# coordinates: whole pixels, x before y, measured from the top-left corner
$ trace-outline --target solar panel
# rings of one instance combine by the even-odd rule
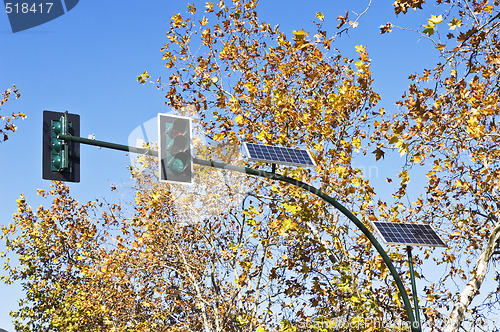
[[[309,151],[282,147],[264,145],[249,143],[244,143],[243,145],[247,156],[249,160],[254,161],[277,164],[285,164],[297,166],[314,167],[316,165]]]
[[[395,244],[417,246],[447,247],[445,243],[431,226],[426,224],[393,223],[385,222],[372,222],[375,228],[387,244]]]

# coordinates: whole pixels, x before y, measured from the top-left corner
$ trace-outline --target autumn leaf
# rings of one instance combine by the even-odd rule
[[[202,25],[200,26],[204,26],[208,24],[208,21],[206,17],[202,17],[204,18],[200,21],[198,22]]]
[[[205,6],[206,8],[206,12],[209,13],[214,11],[213,7],[214,5],[214,3],[208,2],[207,1]]]
[[[401,183],[404,184],[408,183],[409,181],[409,174],[407,170],[404,170],[398,174],[398,177],[401,178]]]
[[[336,28],[338,29],[340,28],[347,22],[348,18],[348,13],[347,10],[344,16],[340,16],[336,19],[341,23],[338,24]]]
[[[21,112],[16,113],[12,113],[8,116],[2,116],[0,113],[0,126],[4,126],[0,128],[0,142],[8,140],[9,136],[8,137],[8,132],[14,132],[17,130],[17,126],[11,122],[17,119],[25,119],[26,117],[25,113]],[[21,95],[17,87],[14,84],[13,87],[8,89],[2,93],[1,92],[0,106],[4,105],[13,95],[15,99],[18,99]]]
[[[151,78],[150,77],[150,76],[147,71],[143,71],[145,72],[137,77],[137,82],[138,80],[140,84],[145,84],[147,79]]]
[[[382,149],[378,148],[376,150],[371,153],[374,153],[376,157],[376,159],[377,161],[382,158],[384,157],[385,153]]]
[[[432,14],[430,19],[428,19],[429,24],[435,25],[442,22],[443,18],[442,15],[436,15],[438,16],[433,15]]]
[[[293,38],[294,40],[299,41],[305,40],[305,37],[310,33],[305,32],[303,29],[299,31],[293,31],[294,36]]]
[[[388,22],[384,25],[382,25],[379,27],[380,31],[381,34],[388,33],[392,32],[392,24]]]
[[[183,22],[183,17],[179,14],[177,13],[171,17],[173,26],[178,28],[182,27],[184,23]]]
[[[449,27],[449,30],[455,30],[458,26],[458,28],[462,26],[462,19],[459,19],[453,18],[451,22],[448,23]]]
[[[238,115],[235,119],[235,121],[238,125],[242,125],[244,121],[244,119],[242,115]]]
[[[355,137],[355,139],[354,137],[352,141],[353,147],[354,147],[356,152],[359,152],[359,150],[361,146],[361,138],[357,137]]]
[[[430,36],[434,34],[434,25],[424,25],[422,26],[426,29],[424,29],[423,33],[428,35]]]
[[[424,33],[430,36],[434,34],[434,31],[436,27],[436,24],[441,23],[443,19],[442,16],[443,15],[434,16],[436,15],[431,15],[431,17],[428,21],[427,25],[423,25],[424,29],[425,28],[423,32]]]

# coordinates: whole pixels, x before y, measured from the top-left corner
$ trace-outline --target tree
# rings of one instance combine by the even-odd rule
[[[8,132],[15,132],[18,128],[11,122],[17,118],[21,118],[22,119],[27,118],[25,114],[21,112],[18,113],[14,113],[10,116],[4,116],[0,115],[0,122],[3,126],[3,128],[0,128],[0,133],[3,137],[0,142],[6,141],[8,138]],[[14,84],[12,89],[11,87],[1,94],[0,106],[3,106],[11,97],[12,93],[16,99],[20,97],[19,91]]]
[[[387,270],[365,237],[353,231],[332,207],[296,188],[263,180],[249,179],[240,205],[232,204],[211,212],[209,203],[227,186],[229,198],[241,185],[227,185],[229,176],[205,169],[196,168],[197,186],[187,193],[190,200],[186,206],[201,210],[203,218],[186,221],[185,215],[174,208],[179,201],[179,189],[170,185],[157,185],[152,161],[146,158],[131,172],[138,183],[130,208],[93,202],[80,204],[69,195],[68,188],[57,182],[49,193],[41,191],[40,195],[52,198],[52,205],[34,212],[21,196],[13,224],[3,230],[8,249],[20,255],[20,265],[7,264],[7,282],[21,279],[28,294],[16,316],[16,329],[48,331],[123,330],[156,331],[262,331],[323,330],[342,319],[349,331],[353,323],[361,329],[368,321],[404,321],[406,317]],[[161,89],[167,86],[167,104],[186,116],[190,111],[198,115],[197,127],[213,144],[206,146],[195,143],[198,155],[224,160],[229,144],[237,145],[243,141],[306,148],[312,152],[318,166],[315,172],[301,168],[278,166],[277,171],[306,182],[318,184],[322,190],[350,207],[367,225],[374,218],[373,189],[352,164],[353,156],[368,151],[362,145],[374,120],[381,119],[382,111],[372,111],[380,97],[371,88],[370,60],[364,46],[356,46],[357,60],[346,58],[331,46],[344,30],[356,25],[344,16],[339,17],[338,33],[329,39],[322,28],[323,14],[316,14],[316,30],[311,38],[304,30],[294,31],[292,40],[279,29],[257,19],[256,1],[235,1],[228,3],[208,4],[201,11],[189,4],[186,18],[179,14],[172,16],[163,56],[170,75],[165,85],[161,78],[156,81]],[[397,265],[403,264],[405,256],[392,252],[391,257]],[[137,80],[144,82],[150,77],[146,71]]]
[[[187,105],[194,105],[206,136],[216,141],[238,144],[242,141],[289,146],[300,146],[312,150],[318,164],[317,174],[305,170],[280,167],[280,171],[300,180],[321,183],[321,189],[353,207],[366,222],[374,213],[371,205],[373,192],[367,181],[362,179],[362,172],[352,167],[352,158],[361,148],[361,142],[372,121],[384,112],[372,112],[380,96],[371,89],[370,61],[364,46],[358,46],[359,61],[343,58],[337,50],[330,49],[338,35],[331,38],[322,29],[323,14],[317,13],[317,30],[311,40],[304,30],[293,32],[293,40],[289,41],[286,34],[257,19],[256,1],[234,1],[232,5],[207,3],[204,13],[199,14],[195,6],[190,6],[187,17],[177,14],[173,16],[167,44],[163,48],[166,65],[171,74],[163,86],[161,77],[157,81],[160,88],[167,87],[167,106],[181,110]],[[293,298],[307,290],[311,293],[310,302],[294,308],[293,316],[306,320],[312,317],[305,313],[312,308],[328,320],[344,315],[348,319],[361,315],[385,315],[379,308],[389,309],[384,313],[401,319],[401,307],[393,302],[391,283],[371,292],[372,280],[388,275],[381,261],[374,258],[369,242],[363,236],[354,236],[356,240],[345,246],[342,237],[348,237],[349,229],[330,207],[298,190],[275,183],[272,187],[259,186],[254,195],[273,198],[269,201],[263,200],[265,210],[274,211],[274,219],[289,221],[282,223],[288,237],[293,236],[289,243],[301,243],[304,247],[293,253],[294,262],[288,269],[299,272],[298,284],[287,291]],[[338,289],[325,281],[323,258],[311,249],[311,244],[318,241],[312,234],[320,234],[329,246],[337,243],[336,251],[343,250],[341,257],[351,250],[359,255],[359,266],[344,260],[344,267],[349,271],[348,285],[360,283],[361,287]],[[339,32],[347,22],[347,15],[339,18]],[[306,286],[308,278],[318,278],[312,288]],[[283,191],[289,196],[284,206],[280,202]],[[325,263],[328,272],[340,273],[338,268],[331,268]],[[139,76],[139,81],[144,82],[148,73]],[[358,277],[366,267],[367,276]],[[401,261],[401,256],[395,254],[393,259]],[[331,279],[339,280],[338,274]]]
[[[406,209],[406,214],[402,213],[397,218],[404,221],[417,219],[438,226],[449,235],[448,244],[450,249],[435,263],[448,265],[443,277],[427,289],[425,314],[428,320],[441,319],[446,322],[445,331],[458,331],[466,317],[472,325],[482,326],[488,318],[488,313],[494,308],[498,309],[498,288],[483,296],[484,302],[478,305],[472,305],[473,299],[477,296],[490,268],[498,262],[498,256],[492,256],[500,241],[500,202],[498,194],[500,187],[500,134],[496,123],[499,118],[499,86],[500,44],[498,38],[500,10],[498,1],[490,3],[483,1],[436,1],[441,14],[431,16],[421,34],[432,40],[442,59],[435,68],[410,77],[413,82],[399,103],[400,111],[397,117],[382,122],[378,130],[378,138],[381,145],[395,145],[402,155],[406,153],[407,167],[401,174],[403,180],[397,195]],[[405,203],[406,185],[409,179],[408,171],[416,165],[428,165],[426,193],[411,204]],[[421,8],[423,1],[395,1],[396,13]],[[465,280],[461,290],[451,291],[446,280]],[[388,32],[394,27],[389,23],[381,27],[381,33]],[[447,310],[438,313],[439,308]],[[500,276],[496,272],[495,281]]]
[[[459,325],[474,293],[465,288],[463,297],[448,290],[445,280],[469,279],[462,260],[479,258],[477,272],[469,274],[476,291],[482,282],[493,249],[498,243],[498,134],[496,130],[498,53],[496,8],[483,3],[447,2],[442,14],[431,16],[420,34],[439,37],[438,26],[446,21],[451,30],[447,42],[436,40],[436,47],[446,60],[433,69],[411,77],[414,81],[402,98],[398,114],[388,119],[377,106],[380,96],[372,89],[371,62],[365,47],[356,46],[357,59],[346,58],[334,48],[337,38],[358,23],[341,14],[336,34],[331,37],[323,29],[324,14],[317,12],[314,32],[296,31],[288,34],[257,19],[256,0],[209,3],[202,9],[189,4],[187,13],[172,15],[167,40],[162,50],[169,78],[154,81],[166,94],[166,104],[182,114],[192,116],[200,134],[193,142],[199,158],[232,161],[232,148],[243,141],[309,149],[318,165],[314,171],[301,168],[278,166],[277,171],[316,186],[350,208],[370,228],[370,220],[429,222],[449,234],[448,245],[465,253],[446,251],[436,262],[450,265],[440,282],[427,287],[423,307],[426,320],[433,323],[451,313],[450,325]],[[328,330],[393,331],[399,327],[381,326],[381,322],[404,322],[407,318],[386,267],[372,249],[372,245],[329,206],[297,188],[260,179],[236,178],[226,172],[196,167],[195,186],[186,190],[173,185],[156,184],[156,161],[145,157],[130,171],[137,184],[128,204],[78,203],[63,184],[54,182],[52,190],[38,194],[52,199],[51,207],[40,207],[35,213],[21,196],[13,223],[2,230],[7,249],[19,254],[20,264],[7,263],[6,281],[22,280],[27,296],[16,314],[16,330],[25,331],[139,330],[144,331],[266,331]],[[376,160],[393,148],[408,159],[393,204],[376,199],[374,189],[352,162],[357,155],[366,155],[375,147]],[[430,165],[426,193],[412,204],[407,203],[407,185],[412,177],[411,166]],[[393,250],[390,256],[409,286],[405,255]],[[485,318],[485,311],[497,305],[496,294],[491,293],[491,301],[470,311],[475,319]],[[395,13],[405,13],[411,8],[420,9],[424,1],[395,1]],[[144,84],[151,76],[145,71],[137,80]],[[380,28],[385,33],[396,27],[389,23]],[[452,299],[457,301],[456,309],[447,306]],[[438,324],[432,324],[432,330],[442,330]],[[426,250],[425,259],[433,253]]]

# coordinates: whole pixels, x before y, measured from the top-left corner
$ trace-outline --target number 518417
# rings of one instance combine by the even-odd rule
[[[53,4],[48,2],[35,4],[35,3],[31,4],[27,3],[12,3],[8,2],[5,3],[6,13],[8,14],[12,13],[19,14],[19,13],[24,14],[32,13],[36,14],[37,13],[41,14],[46,13],[44,14],[49,14]]]

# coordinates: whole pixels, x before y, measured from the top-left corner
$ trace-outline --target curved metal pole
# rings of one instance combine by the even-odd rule
[[[316,195],[332,205],[354,223],[367,237],[381,256],[393,277],[395,281],[402,299],[409,319],[411,324],[411,330],[414,332],[421,332],[420,324],[416,321],[414,315],[408,295],[400,277],[387,254],[380,244],[366,226],[351,212],[338,202],[331,197],[316,188],[305,183],[289,177],[277,174],[245,167],[234,166],[212,161],[209,161],[193,158],[193,163],[205,166],[229,170],[252,175],[259,176],[274,180],[282,181],[304,189]]]
[[[409,267],[410,276],[412,287],[412,292],[414,303],[415,318],[417,322],[421,325],[418,300],[417,294],[416,283],[415,279],[413,263],[412,254],[412,250],[411,246],[407,246],[407,251]]]
[[[384,261],[395,281],[404,304],[406,312],[411,324],[411,330],[414,332],[421,332],[421,327],[419,321],[416,321],[410,302],[408,295],[400,277],[387,254],[380,244],[364,224],[352,213],[331,197],[316,188],[305,183],[289,177],[274,173],[254,169],[246,167],[240,167],[212,161],[209,161],[193,158],[193,163],[205,166],[213,167],[266,178],[285,182],[304,189],[316,195],[332,205],[352,221],[367,237],[374,246]],[[146,149],[137,148],[129,146],[101,141],[88,139],[59,133],[58,138],[60,139],[119,150],[126,151],[153,156],[158,156],[158,152]]]

